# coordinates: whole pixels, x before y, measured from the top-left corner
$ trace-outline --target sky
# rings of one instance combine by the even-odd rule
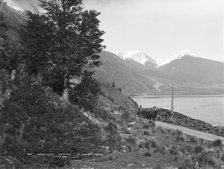
[[[140,50],[156,60],[166,60],[182,50],[191,52],[201,57],[224,62],[224,0],[84,0],[84,9],[94,9],[102,13],[98,18],[101,22],[99,27],[106,32],[103,37],[104,43],[107,47],[106,50],[116,53],[123,53],[130,51]],[[27,9],[38,3],[34,0],[4,0],[10,5],[22,9]]]

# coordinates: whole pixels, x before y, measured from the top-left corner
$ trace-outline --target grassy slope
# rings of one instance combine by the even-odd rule
[[[218,169],[222,162],[224,153],[219,146],[215,147],[209,142],[185,135],[179,131],[170,130],[163,128],[150,126],[146,121],[142,120],[138,120],[136,124],[132,125],[131,123],[121,126],[127,129],[122,132],[124,138],[128,138],[131,146],[131,150],[126,152],[114,152],[105,156],[96,158],[77,160],[72,161],[70,167],[64,167],[64,169],[121,169],[135,169],[140,168],[147,169],[151,168],[155,169],[162,168],[173,169],[182,167],[183,168],[193,168],[195,161],[199,161],[203,168]],[[33,169],[40,168],[32,166]],[[202,160],[208,160],[208,163],[207,163]],[[43,169],[47,168],[42,166]],[[204,156],[202,155],[207,154]]]
[[[102,108],[104,113],[108,113],[107,116],[111,116],[116,120],[113,120],[118,128],[118,133],[121,137],[123,141],[122,142],[123,147],[118,151],[111,152],[101,157],[97,157],[71,161],[71,167],[64,167],[64,169],[115,169],[127,169],[134,168],[132,169],[143,168],[145,169],[150,168],[165,168],[186,167],[193,168],[195,161],[198,161],[200,165],[206,168],[206,166],[212,168],[219,168],[220,164],[224,162],[224,153],[219,143],[215,146],[210,142],[183,134],[181,131],[168,129],[149,125],[148,121],[141,119],[136,116],[137,105],[118,90],[107,85],[101,85],[102,93],[98,105]],[[103,128],[111,121],[105,120],[95,114],[94,120],[98,123],[104,124]],[[44,169],[49,167],[32,166],[32,169],[42,168]],[[122,116],[127,112],[129,112],[130,116]]]
[[[107,85],[102,85],[102,90],[105,95],[102,99],[107,107],[113,109],[118,106],[123,107],[115,111],[122,113],[124,109],[129,111],[132,114],[128,121],[124,121],[121,123],[117,123],[120,135],[121,135],[122,139],[126,141],[125,148],[119,152],[115,151],[105,156],[91,159],[76,160],[72,162],[72,168],[82,169],[81,168],[107,169],[134,168],[132,169],[141,168],[166,168],[168,167],[173,168],[183,166],[193,167],[195,161],[199,161],[200,164],[205,167],[205,165],[200,158],[205,152],[210,152],[204,158],[205,160],[208,156],[210,168],[217,168],[222,161],[221,159],[224,153],[219,146],[215,147],[210,142],[183,134],[181,131],[177,131],[160,127],[156,127],[149,125],[147,121],[136,117],[136,112],[137,108],[135,103],[134,103],[119,91]]]

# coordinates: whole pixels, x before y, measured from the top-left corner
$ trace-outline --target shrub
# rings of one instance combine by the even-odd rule
[[[224,163],[224,153],[222,153],[221,157],[221,161],[223,161]]]
[[[145,141],[145,147],[146,149],[150,149],[151,141],[149,140],[147,141]]]
[[[111,122],[109,122],[107,126],[106,125],[105,130],[111,134],[114,134],[112,135],[117,134],[117,125],[115,123]]]
[[[171,153],[169,154],[175,155],[179,154],[178,153],[177,147],[176,146],[172,146],[169,152]]]
[[[129,121],[131,117],[130,112],[129,114],[126,110],[122,115],[121,117],[123,121]]]
[[[197,138],[192,136],[188,136],[189,138],[189,142],[194,143],[198,143],[198,139]]]
[[[115,150],[120,150],[122,146],[121,145],[121,138],[119,134],[118,135],[117,126],[115,123],[111,122],[109,122],[107,126],[106,125],[105,130],[107,133],[106,143],[109,147],[109,151],[113,152],[111,151]]]
[[[97,106],[98,107],[95,107],[91,113],[92,113],[98,118],[102,118],[103,120],[110,121],[115,121],[115,117],[108,111],[104,109]]]
[[[193,168],[194,164],[192,160],[187,158],[188,159],[185,159],[183,163],[182,163],[180,167],[177,168],[179,169],[188,169]]]
[[[144,135],[150,136],[150,132],[148,131],[144,131],[143,134]]]
[[[201,153],[204,149],[204,147],[200,145],[196,145],[198,146],[195,146],[194,151],[196,153]]]
[[[129,151],[130,153],[131,151],[136,149],[136,139],[134,137],[130,137],[125,139],[127,147]]]
[[[113,103],[114,103],[114,98],[111,96],[106,97]],[[118,110],[119,110],[119,109],[118,108]]]
[[[112,87],[115,88],[115,84],[116,83],[112,82]]]
[[[144,124],[142,128],[145,129],[149,129],[150,127],[150,125],[148,124]]]
[[[71,88],[69,92],[69,98],[70,102],[74,104],[82,107],[86,109],[85,110],[93,112],[97,102],[98,98],[98,94],[101,92],[99,83],[94,79],[92,79],[92,77],[85,75],[81,82],[81,83],[74,88]]]
[[[224,161],[224,154],[223,152],[220,158],[223,163]]]
[[[136,139],[134,137],[130,137],[125,139],[127,143],[134,145],[136,145]]]
[[[157,165],[152,169],[161,169],[163,168],[159,165]]]
[[[207,166],[208,165],[215,168],[219,168],[219,164],[218,162],[214,157],[214,156],[213,152],[202,152],[197,158],[198,161],[201,167]]]
[[[185,146],[181,148],[180,147],[180,151],[184,154],[189,153],[187,154],[192,154],[193,150],[193,147],[189,145],[187,145]]]
[[[166,154],[166,149],[163,145],[162,147],[158,147],[152,152],[155,153],[159,152],[161,154]]]
[[[222,140],[218,139],[216,140],[211,144],[216,147],[222,146]]]
[[[118,91],[122,92],[122,88],[120,87],[119,86]]]
[[[145,145],[141,145],[141,148],[143,148],[143,147],[147,149],[150,149],[150,147],[155,148],[158,146],[155,140],[146,140],[143,144],[143,142],[140,143]]]
[[[177,129],[176,132],[177,135],[183,135],[183,132],[182,131]]]
[[[157,126],[157,130],[162,133],[164,133],[162,134],[166,133],[166,130],[163,128],[159,126],[158,128]]]
[[[152,153],[148,151],[144,153],[144,156],[151,157],[152,155]]]
[[[126,134],[130,134],[130,130],[126,127],[123,126],[121,129],[122,132]]]
[[[171,133],[172,136],[175,136],[176,135],[176,131],[172,130]]]
[[[158,145],[155,140],[151,140],[150,143],[151,141],[151,146],[152,148],[156,148]]]
[[[175,156],[174,159],[174,161],[178,161],[178,156]]]
[[[139,142],[138,147],[140,149],[146,148],[145,147],[145,143],[146,142],[143,141]]]
[[[163,145],[160,149],[160,153],[162,154],[166,154],[166,149]]]
[[[179,142],[184,142],[185,140],[184,136],[182,135],[177,135],[176,140]]]

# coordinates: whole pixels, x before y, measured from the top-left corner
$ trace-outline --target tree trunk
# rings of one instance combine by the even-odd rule
[[[63,102],[68,103],[69,103],[69,93],[67,88],[65,88],[63,92],[62,99]]]
[[[69,75],[67,72],[64,77],[64,89],[62,97],[62,101],[66,103],[69,103],[69,91],[68,93],[69,89],[68,91],[69,87]]]
[[[15,79],[16,74],[16,70],[12,70],[11,75],[11,81],[14,81]]]

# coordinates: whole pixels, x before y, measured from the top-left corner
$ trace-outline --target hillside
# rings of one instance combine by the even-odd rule
[[[112,84],[113,81],[117,87],[121,87],[124,93],[131,95],[137,93],[144,93],[145,91],[149,92],[154,88],[152,87],[154,82],[150,79],[146,79],[143,75],[139,74],[135,69],[134,71],[135,67],[130,67],[133,65],[129,65],[123,60],[114,54],[109,52],[103,51],[101,54],[101,58],[102,66],[96,69],[95,77],[101,82],[104,83]],[[141,68],[140,64],[133,63],[139,67],[140,70]],[[142,81],[146,81],[143,84]]]
[[[169,63],[158,68],[158,70],[164,73],[166,73],[170,75],[180,81],[188,82],[192,82],[212,85],[215,84],[224,84],[224,63],[196,57],[185,55],[180,59],[176,59]]]
[[[18,11],[8,6],[7,3],[2,0],[0,0],[0,16],[1,18],[0,22],[0,26],[3,22],[7,25],[8,29],[6,30],[3,29],[4,26],[2,24],[2,29],[7,32],[6,33],[9,39],[12,43],[17,43],[19,39],[18,33],[20,30],[22,26],[25,22],[25,15],[20,11]]]
[[[101,151],[94,154],[94,152],[73,157],[70,161],[63,162],[59,160],[50,162],[49,164],[40,164],[26,165],[25,168],[31,169],[40,169],[38,168],[46,169],[50,167],[56,167],[60,164],[62,169],[74,169],[72,168],[81,169],[87,168],[100,169],[120,169],[141,168],[145,169],[149,168],[158,169],[156,168],[168,169],[172,169],[184,167],[192,168],[195,164],[196,160],[201,167],[208,165],[211,168],[217,169],[224,160],[223,158],[224,152],[220,149],[221,145],[218,141],[212,142],[204,140],[185,134],[179,130],[173,130],[149,124],[147,120],[139,118],[136,114],[137,110],[137,104],[127,97],[117,89],[109,85],[101,84],[101,88],[102,92],[99,96],[98,107],[98,111],[94,113],[82,110],[84,115],[94,124],[98,125],[101,130],[100,134],[105,141],[109,141],[107,146],[102,146]],[[166,115],[166,110],[162,110],[161,119]],[[178,119],[176,113],[174,119]],[[207,165],[206,160],[210,160]]]

